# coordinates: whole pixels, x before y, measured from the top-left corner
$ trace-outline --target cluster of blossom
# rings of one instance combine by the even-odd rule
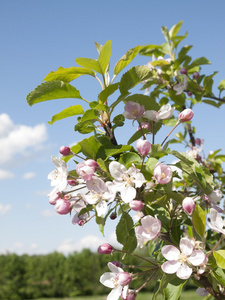
[[[96,161],[92,159],[88,159],[77,164],[76,169],[76,174],[68,172],[68,168],[65,161],[52,155],[52,161],[55,165],[56,169],[49,174],[48,178],[54,188],[49,195],[49,200],[50,204],[54,205],[57,213],[64,214],[75,212],[72,221],[73,224],[83,225],[91,219],[90,212],[99,217],[103,217],[107,214],[107,210],[113,211],[112,218],[116,217],[116,207],[120,204],[128,204],[129,208],[137,212],[141,212],[141,218],[137,220],[134,228],[138,246],[142,247],[150,241],[161,237],[161,222],[158,216],[145,215],[143,197],[139,199],[139,190],[147,193],[158,184],[166,184],[170,182],[173,176],[171,167],[158,161],[154,167],[152,180],[147,181],[144,176],[141,169],[139,169],[133,164],[127,169],[124,165],[115,160],[111,161],[108,168],[109,172],[102,170]],[[166,259],[158,263],[153,263],[149,261],[152,274],[159,269],[168,274],[175,274],[181,279],[188,279],[193,273],[198,274],[203,274],[207,267],[208,257],[204,252],[204,247],[200,245],[200,241],[193,240],[186,236],[181,238],[179,248],[172,245],[164,245],[161,250],[162,257]],[[108,266],[111,272],[104,273],[100,278],[100,282],[104,285],[112,289],[111,293],[108,295],[107,300],[117,300],[120,296],[125,300],[134,300],[139,290],[135,290],[129,289],[129,284],[135,279],[135,275],[124,271],[120,263],[110,262]],[[139,124],[138,131],[142,128],[150,129],[150,121],[155,122],[169,118],[173,115],[174,109],[169,104],[163,105],[159,111],[146,110],[138,103],[130,101],[126,103],[124,110],[124,116],[129,119],[136,120]],[[211,222],[209,225],[211,229],[219,233],[225,234],[225,225],[223,220],[219,213],[220,211],[217,205],[222,198],[221,190],[215,190],[209,195],[204,195],[202,200],[210,207],[210,214]],[[146,135],[143,135],[143,139],[138,139],[136,143],[136,148],[143,162],[145,158],[149,153],[151,149],[151,143],[146,139]],[[195,209],[195,197],[185,197],[181,207],[190,217]],[[191,120],[193,116],[192,109],[186,109],[179,114],[177,124]],[[110,244],[104,244],[99,247],[98,252],[104,254],[110,254],[114,251],[122,251],[114,249]],[[59,151],[63,156],[74,155],[69,147],[62,146]]]

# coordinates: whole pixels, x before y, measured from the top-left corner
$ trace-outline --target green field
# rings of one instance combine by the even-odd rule
[[[41,298],[37,300],[106,300],[106,296],[88,296],[90,297],[84,296],[85,297],[77,296],[79,297],[71,298]],[[181,300],[199,300],[204,298],[199,296],[198,296],[195,291],[187,291],[183,293],[181,297]],[[141,293],[137,296],[136,300],[151,300],[152,298],[152,294],[148,293]],[[160,296],[156,299],[158,300],[162,300],[164,299]]]

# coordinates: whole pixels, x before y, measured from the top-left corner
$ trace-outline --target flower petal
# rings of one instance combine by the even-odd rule
[[[193,245],[191,240],[185,237],[180,240],[180,244],[179,244],[181,252],[187,256],[191,255],[191,254],[193,250]]]
[[[122,286],[118,285],[120,286],[118,286],[113,289],[112,290],[107,297],[107,300],[115,300],[119,299],[120,296],[122,291]]]
[[[205,258],[205,254],[200,250],[194,250],[190,256],[189,255],[188,260],[192,265],[197,266],[201,265],[204,262]]]
[[[190,277],[192,273],[192,269],[185,264],[181,264],[176,273],[177,277],[181,278],[179,279],[184,279],[184,280],[189,278]]]
[[[117,274],[110,272],[105,272],[107,273],[102,274],[100,278],[100,283],[106,286],[106,287],[113,288],[115,287],[115,279],[117,275]]]
[[[131,202],[136,196],[136,189],[130,186],[126,187],[121,191],[121,197],[124,202],[127,203]]]
[[[175,260],[170,260],[172,261],[168,261],[162,264],[161,267],[164,272],[168,274],[173,274],[173,273],[177,272],[178,268],[180,267],[181,263]]]
[[[175,259],[175,261],[179,259],[180,253],[179,248],[178,250],[175,246],[169,245],[165,246],[163,246],[161,250],[162,255],[168,260],[170,261],[174,261]]]

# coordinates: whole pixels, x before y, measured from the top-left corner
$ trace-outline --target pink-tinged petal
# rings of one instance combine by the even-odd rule
[[[210,214],[211,222],[217,227],[222,229],[225,224],[220,214],[215,209],[211,208],[210,210]]]
[[[121,197],[124,202],[127,203],[131,202],[136,196],[136,189],[132,187],[128,186],[129,187],[125,187],[121,192]]]
[[[192,273],[192,269],[185,264],[181,264],[176,273],[177,277],[179,277],[179,278],[184,280],[188,279],[191,275]]]
[[[161,267],[164,272],[168,274],[171,274],[176,273],[179,268],[181,264],[181,263],[175,260],[170,260],[172,261],[168,261],[162,264]]]
[[[118,267],[114,264],[111,262],[110,261],[107,265],[111,272],[116,273],[116,274],[124,271],[122,268]]]
[[[179,248],[178,250],[175,246],[169,245],[165,246],[163,246],[161,250],[162,255],[168,260],[170,261],[174,261],[175,259],[175,261],[179,259],[180,253]]]
[[[107,297],[107,300],[118,300],[121,294],[123,287],[119,285],[117,286],[111,291]]]
[[[109,164],[109,169],[110,173],[113,177],[114,178],[118,179],[122,178],[123,175],[127,170],[124,165],[123,165],[118,162],[114,161]]]
[[[179,244],[181,252],[187,256],[191,255],[191,254],[193,250],[193,245],[191,240],[187,238],[183,237],[185,238],[183,238],[180,240],[180,244]]]
[[[115,286],[115,279],[117,274],[109,272],[104,273],[103,275],[101,275],[100,279],[100,283],[107,287],[112,288],[116,287]]]
[[[100,216],[104,215],[107,210],[107,203],[104,201],[100,201],[96,206],[97,215],[100,217]]]
[[[205,260],[205,254],[200,250],[194,250],[190,256],[189,255],[188,260],[192,265],[197,266],[201,265]]]

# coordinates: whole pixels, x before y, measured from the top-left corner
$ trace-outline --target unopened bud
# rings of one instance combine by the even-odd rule
[[[138,151],[141,155],[142,156],[147,156],[147,155],[149,152],[151,148],[151,143],[149,141],[141,139],[138,139],[136,143],[136,147]]]
[[[79,226],[83,226],[85,223],[85,221],[83,220],[79,220],[78,223]]]
[[[140,211],[143,207],[143,202],[139,200],[132,200],[129,204],[130,208],[135,211]]]
[[[194,114],[192,110],[190,109],[186,109],[184,110],[180,113],[178,118],[180,122],[185,122],[190,121],[193,117]]]
[[[99,246],[97,251],[98,251],[99,254],[110,254],[112,253],[114,249],[110,244],[106,243],[103,244]]]
[[[188,215],[192,215],[193,212],[195,208],[195,200],[194,202],[193,198],[189,197],[187,197],[183,199],[182,204],[183,209]]]
[[[188,91],[187,94],[188,96],[192,96],[192,92],[190,91]]]
[[[113,220],[115,220],[117,217],[117,213],[116,212],[112,212],[110,215],[110,219]]]
[[[185,68],[181,68],[180,71],[181,74],[183,74],[187,75],[187,69]]]
[[[68,184],[72,186],[74,186],[78,185],[78,183],[76,179],[70,179],[69,181],[68,179]]]
[[[118,274],[116,278],[119,285],[124,286],[128,285],[132,280],[132,275],[130,273],[126,272],[122,272],[118,273]]]
[[[121,298],[124,300],[135,300],[137,295],[135,291],[128,291],[127,295],[125,296],[127,297],[123,297],[123,293],[121,294]]]
[[[69,202],[68,202],[64,199],[60,199],[56,201],[55,208],[56,212],[63,215],[66,214],[68,214],[71,210],[71,206]]]
[[[65,156],[69,155],[71,151],[69,147],[65,146],[61,146],[59,150],[60,153],[64,156]]]
[[[198,79],[200,75],[199,72],[194,72],[193,75],[193,79]]]

